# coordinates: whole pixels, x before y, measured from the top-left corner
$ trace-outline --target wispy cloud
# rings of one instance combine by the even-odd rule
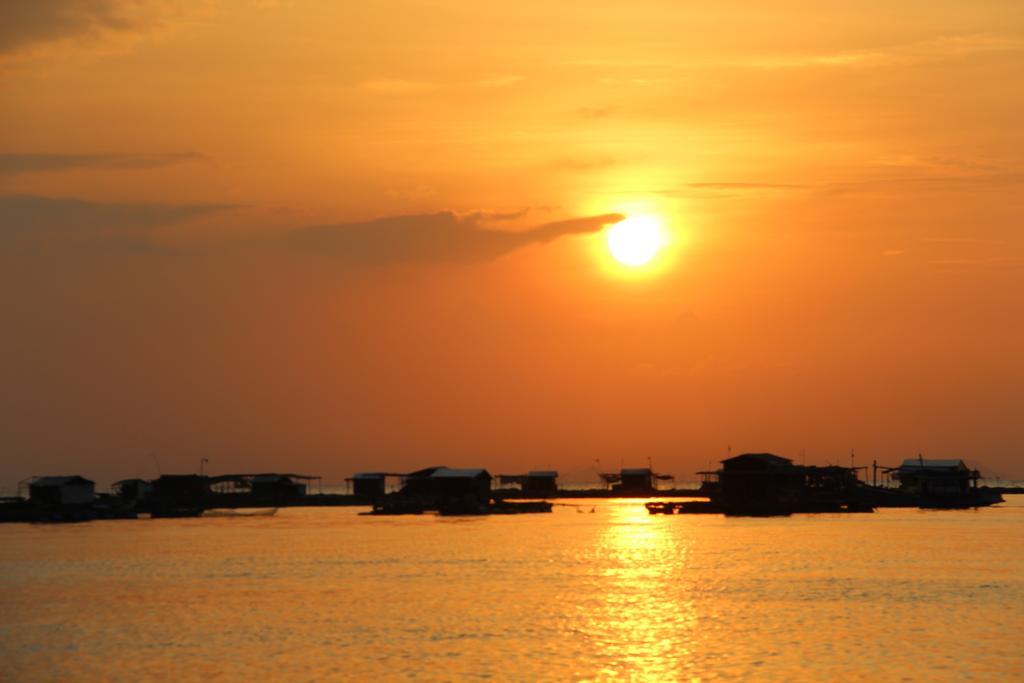
[[[287,243],[297,248],[314,251],[353,265],[381,265],[417,262],[449,262],[466,263],[492,260],[509,252],[531,244],[549,242],[563,236],[594,233],[624,218],[621,214],[606,214],[543,224],[524,231],[493,230],[481,226],[483,216],[478,213],[460,216],[452,212],[390,217],[366,222],[304,228],[290,231],[284,237]]]
[[[1018,51],[1024,50],[1024,40],[1017,36],[986,34],[940,36],[926,40],[874,49],[839,51],[841,52],[771,55],[760,55],[728,62],[727,65],[767,69],[784,69],[826,67],[871,67],[918,63],[995,52]]]
[[[223,254],[254,248],[318,254],[344,265],[365,266],[423,262],[473,263],[492,260],[517,249],[533,244],[545,243],[566,236],[595,233],[625,217],[620,214],[604,214],[541,224],[524,230],[493,229],[492,224],[520,223],[529,210],[509,212],[477,211],[461,215],[451,212],[385,217],[368,221],[267,231],[239,232],[212,242],[205,240],[206,247]],[[110,248],[137,251],[178,251],[155,241],[158,228],[238,207],[226,204],[191,204],[109,203],[26,195],[0,195],[0,245],[15,245],[27,248]]]
[[[27,246],[75,246],[99,244],[151,249],[155,248],[150,231],[154,228],[235,207],[225,204],[167,204],[91,202],[72,198],[58,198],[24,195],[0,195],[0,241],[14,242]]]
[[[746,194],[771,193],[805,191],[813,189],[815,185],[800,183],[779,183],[735,181],[720,181],[718,182],[699,182],[687,183],[674,187],[655,190],[654,193],[670,197],[681,197],[699,199],[717,199],[728,198]]]
[[[81,169],[145,169],[165,166],[195,160],[205,159],[204,155],[193,153],[144,154],[98,154],[20,153],[0,153],[0,174],[10,174]]]
[[[920,190],[924,191],[960,188],[993,188],[1013,186],[1024,183],[1024,173],[1011,171],[1004,172],[963,174],[905,176],[892,176],[823,184],[817,187],[820,193],[837,195],[884,192],[897,189],[904,192],[911,190]]]
[[[874,194],[898,190],[902,192],[913,190],[927,191],[957,188],[996,188],[1024,184],[1024,172],[1009,168],[989,171],[980,169],[991,167],[959,162],[948,162],[942,163],[935,162],[929,166],[880,164],[852,170],[849,179],[813,182],[775,182],[723,181],[686,183],[673,187],[641,190],[652,194],[699,199],[719,199],[760,194],[799,193],[818,195]],[[632,188],[619,193],[634,193],[639,190]],[[897,168],[905,172],[898,175],[892,173]]]
[[[135,38],[168,25],[178,19],[205,11],[205,1],[182,3],[171,0],[3,0],[0,4],[0,60],[31,52],[40,46],[58,43],[100,43]]]

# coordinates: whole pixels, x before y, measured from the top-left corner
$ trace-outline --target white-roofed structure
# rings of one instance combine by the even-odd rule
[[[961,459],[926,459],[919,457],[905,459],[899,467],[891,470],[891,476],[900,483],[900,490],[910,494],[931,499],[968,496],[976,488],[981,475],[978,471],[970,469]]]
[[[88,505],[94,502],[95,496],[95,482],[78,475],[69,476],[45,476],[36,478],[29,483],[29,498],[32,503],[46,505]]]

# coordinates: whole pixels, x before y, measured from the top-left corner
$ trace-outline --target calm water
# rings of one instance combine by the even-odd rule
[[[0,534],[0,679],[18,681],[259,680],[725,680],[1024,680],[1024,496],[1015,496],[999,509],[943,512],[888,510],[871,515],[812,515],[778,519],[727,519],[716,516],[649,516],[638,501],[589,501],[545,515],[482,518],[360,517],[354,509],[283,509],[275,517],[95,522],[69,526],[1,525]]]

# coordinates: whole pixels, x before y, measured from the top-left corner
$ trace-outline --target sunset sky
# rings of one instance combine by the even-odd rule
[[[206,456],[210,471],[299,471],[338,481],[357,470],[484,465],[492,472],[552,468],[571,479],[593,478],[594,467],[653,466],[684,481],[732,451],[768,451],[810,463],[896,464],[903,457],[963,458],[989,475],[1024,479],[1024,3],[1019,0],[864,0],[561,2],[250,0],[12,0],[0,7],[0,489],[31,475],[80,473],[100,481],[194,470]],[[653,259],[631,267],[608,250],[608,230],[650,224],[660,239]]]

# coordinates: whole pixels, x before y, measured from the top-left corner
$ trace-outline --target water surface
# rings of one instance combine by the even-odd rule
[[[0,678],[18,681],[467,680],[1024,680],[1024,496],[1011,496],[1005,506],[975,511],[884,510],[872,515],[804,515],[787,518],[748,519],[713,516],[650,516],[636,500],[571,501],[551,514],[480,518],[364,517],[351,508],[290,508],[270,517],[90,522],[76,525],[1,525],[0,538]]]

